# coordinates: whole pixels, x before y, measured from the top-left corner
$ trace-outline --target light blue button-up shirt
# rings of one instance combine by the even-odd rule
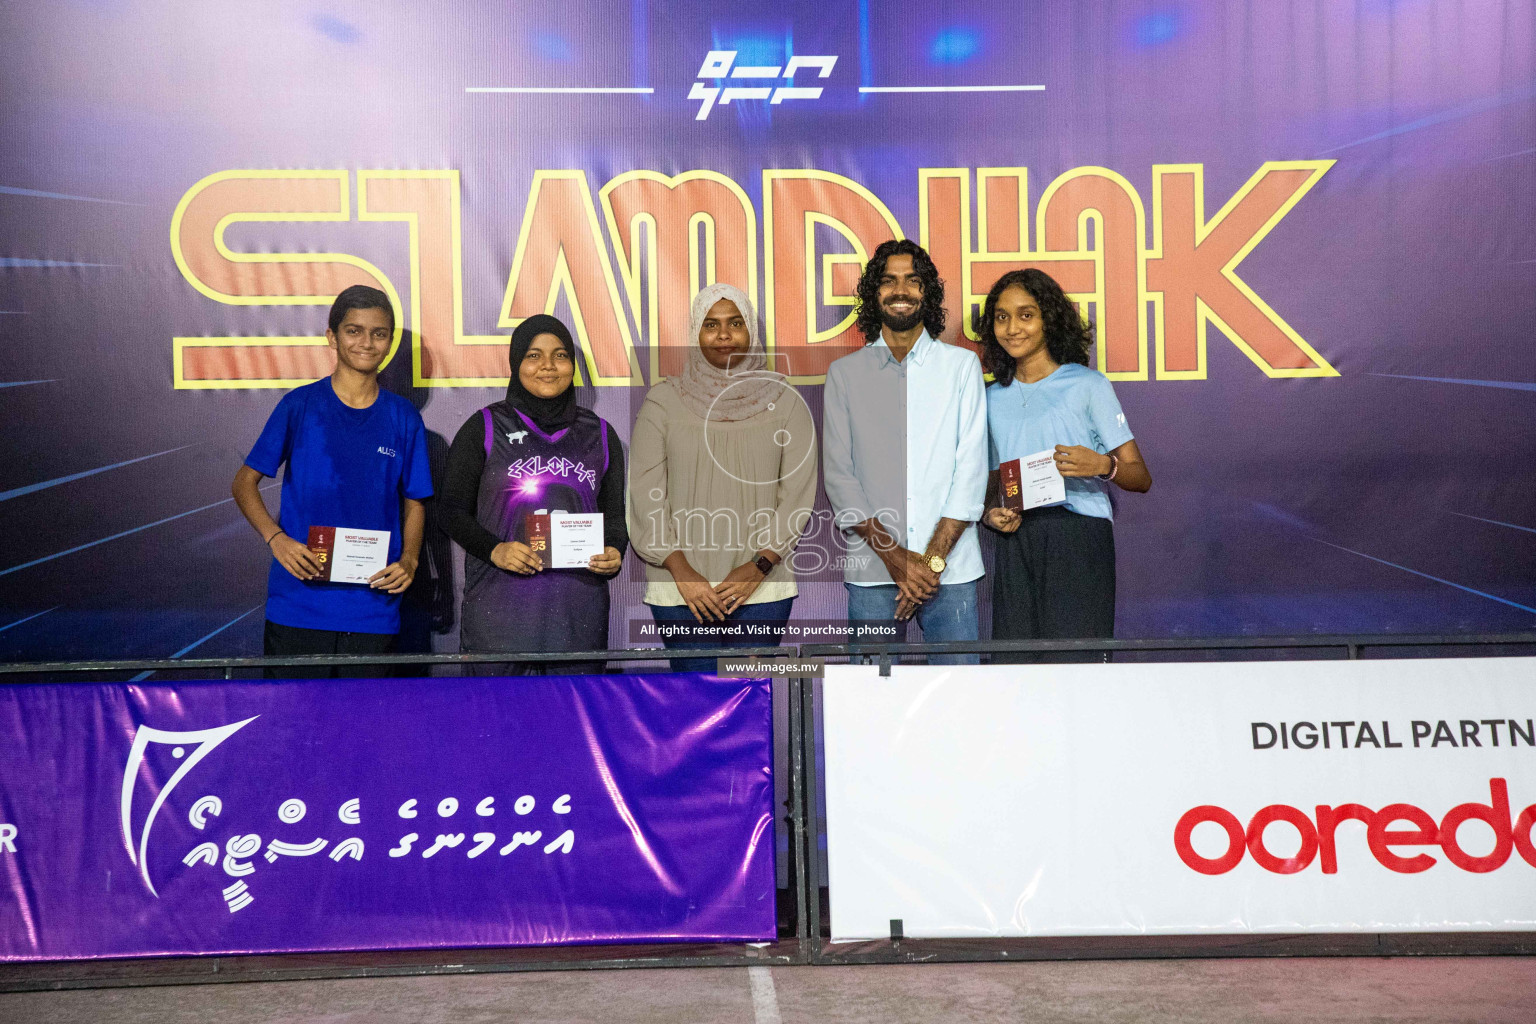
[[[975,522],[982,515],[988,471],[986,410],[981,365],[972,351],[936,341],[924,331],[901,363],[895,360],[883,338],[830,364],[824,392],[823,463],[825,488],[847,544],[844,577],[848,583],[867,586],[893,583],[883,563],[849,527],[876,516],[906,548],[923,553],[941,517],[971,522],[947,556],[942,584],[965,583],[984,574]]]

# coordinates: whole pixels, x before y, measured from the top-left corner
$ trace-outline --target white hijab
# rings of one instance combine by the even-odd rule
[[[766,409],[781,392],[784,382],[782,375],[768,371],[766,357],[753,304],[743,291],[729,284],[717,282],[702,289],[692,302],[688,337],[689,353],[686,368],[674,381],[686,406],[701,418],[726,422],[744,420]],[[698,337],[709,310],[722,299],[733,302],[746,322],[749,335],[748,352],[731,359],[728,368],[723,370],[711,364],[699,346]]]

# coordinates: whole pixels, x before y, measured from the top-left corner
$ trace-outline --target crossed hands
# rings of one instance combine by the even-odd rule
[[[907,621],[914,615],[918,607],[937,593],[940,584],[939,575],[932,570],[923,556],[909,549],[897,547],[879,553],[898,589],[898,598],[895,613],[896,621]]]
[[[748,562],[734,568],[720,583],[713,586],[690,565],[684,562],[671,570],[674,580],[685,603],[697,622],[722,621],[745,604],[764,578],[754,562]]]

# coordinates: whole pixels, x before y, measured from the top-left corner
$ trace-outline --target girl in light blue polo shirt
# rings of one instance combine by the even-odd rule
[[[992,602],[994,640],[1112,637],[1114,628],[1115,566],[1110,485],[1144,493],[1152,480],[1108,379],[1087,365],[1094,330],[1051,277],[1036,268],[1009,272],[992,287],[977,323],[984,365],[995,381],[986,389],[991,477],[984,523],[999,534]],[[1065,480],[1065,502],[1022,512],[1003,507],[999,484],[1000,465],[1048,450]],[[997,661],[1022,660],[995,655]]]

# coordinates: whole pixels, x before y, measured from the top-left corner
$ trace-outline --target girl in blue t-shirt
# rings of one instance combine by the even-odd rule
[[[984,523],[999,534],[993,593],[993,639],[1008,640],[1112,637],[1114,628],[1115,568],[1110,482],[1125,490],[1146,492],[1152,480],[1107,377],[1087,366],[1094,330],[1051,277],[1035,268],[1008,272],[992,287],[977,322],[985,368],[995,380],[986,390],[991,474]],[[1001,464],[1049,450],[1066,483],[1064,502],[1023,512],[1003,507],[999,482]]]

